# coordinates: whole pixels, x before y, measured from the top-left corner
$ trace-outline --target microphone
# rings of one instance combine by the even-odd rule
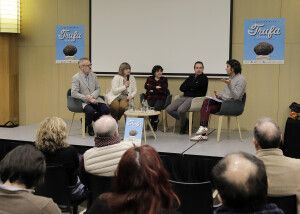
[[[127,75],[127,81],[129,81],[130,75]]]

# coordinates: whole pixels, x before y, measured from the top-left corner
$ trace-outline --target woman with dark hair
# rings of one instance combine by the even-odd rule
[[[158,111],[162,110],[165,104],[168,88],[168,83],[167,78],[162,76],[163,70],[163,68],[159,65],[155,65],[152,70],[152,75],[148,77],[145,83],[144,87],[146,90],[145,98],[147,102],[150,107],[154,107],[155,110]],[[157,130],[158,122],[159,122],[158,118],[158,114],[150,117],[150,121],[152,126],[154,130]]]
[[[226,62],[226,67],[225,69],[229,77],[221,80],[225,83],[224,89],[220,93],[214,92],[216,98],[220,100],[220,102],[213,99],[205,99],[203,102],[202,107],[200,111],[200,126],[195,136],[190,139],[196,141],[203,140],[207,140],[208,124],[209,116],[211,113],[215,113],[219,112],[223,101],[230,100],[237,100],[241,101],[246,91],[246,82],[245,78],[241,74],[242,69],[240,62],[234,59],[231,59]]]
[[[87,194],[87,190],[81,182],[78,176],[79,170],[79,156],[76,149],[68,144],[66,140],[67,136],[67,126],[63,119],[56,117],[47,117],[41,122],[40,126],[37,131],[35,144],[38,149],[45,155],[46,161],[47,166],[55,166],[60,165],[64,167],[68,176],[69,187],[70,189],[72,202],[80,202],[86,198]]]
[[[124,62],[120,65],[118,74],[113,77],[111,85],[111,89],[107,95],[106,96],[108,103],[110,107],[111,114],[115,119],[117,122],[121,118],[128,106],[132,106],[134,105],[133,101],[137,91],[136,81],[133,75],[130,75],[131,71],[131,66],[126,62]]]
[[[51,214],[56,214],[61,212],[57,205],[54,203],[52,199],[31,194],[35,191],[32,189],[43,181],[46,169],[45,159],[43,154],[41,152],[31,145],[24,145],[17,147],[8,153],[0,163],[0,172],[2,183],[0,186],[0,213],[9,213],[14,214],[25,213],[36,214],[40,213]]]
[[[148,145],[142,145],[144,146],[131,148],[126,151],[120,161],[116,173],[115,186],[114,184],[115,190],[112,192],[101,194],[99,198],[94,203],[91,208],[87,212],[88,214],[99,213],[103,213],[142,214],[175,213],[180,204],[180,201],[172,189],[168,179],[168,175],[157,152],[153,148]]]

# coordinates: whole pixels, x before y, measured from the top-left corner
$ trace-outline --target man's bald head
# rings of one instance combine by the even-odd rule
[[[237,153],[230,154],[223,158],[213,169],[212,173],[213,181],[225,205],[231,208],[248,211],[254,209],[258,208],[265,203],[267,194],[267,187],[268,189],[266,171],[263,162],[254,156],[246,153],[241,152]]]
[[[116,121],[112,116],[108,115],[103,115],[105,116],[101,116],[94,124],[94,127],[95,137],[111,137],[118,133],[118,125]]]
[[[259,120],[258,121],[255,125],[254,130],[254,138],[260,148],[265,149],[273,148],[277,148],[280,146],[281,140],[281,133],[279,128],[277,124],[269,118],[263,118]]]

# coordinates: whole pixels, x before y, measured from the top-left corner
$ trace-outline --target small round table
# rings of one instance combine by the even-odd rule
[[[153,116],[161,114],[160,113],[160,111],[150,110],[145,111],[139,110],[128,110],[124,112],[124,116],[125,115],[129,117],[135,117],[144,118],[144,123],[143,127],[144,131],[144,141],[146,144],[146,123],[148,124],[153,135],[155,139],[157,138],[152,126],[151,125],[149,118],[149,116]]]

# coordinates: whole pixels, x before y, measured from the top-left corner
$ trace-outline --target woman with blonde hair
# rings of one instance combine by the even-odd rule
[[[118,74],[113,77],[110,92],[106,95],[108,103],[110,106],[111,115],[118,121],[122,116],[129,105],[133,105],[134,98],[137,92],[136,80],[135,79],[133,75],[130,75],[131,71],[131,66],[126,62],[124,62],[120,65]]]
[[[38,149],[45,155],[46,161],[46,166],[55,166],[59,165],[64,167],[68,176],[69,185],[71,193],[71,197],[73,201],[79,201],[83,200],[86,196],[86,190],[84,186],[80,181],[78,176],[79,166],[79,156],[75,148],[69,145],[66,140],[67,136],[67,128],[66,124],[63,119],[56,117],[46,117],[41,123],[39,128],[37,132],[35,144]]]

